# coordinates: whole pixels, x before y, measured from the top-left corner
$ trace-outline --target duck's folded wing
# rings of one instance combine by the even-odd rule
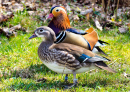
[[[95,54],[88,50],[79,46],[78,46],[71,44],[65,43],[61,43],[59,44],[55,44],[50,47],[50,49],[55,49],[60,51],[64,51],[75,57],[76,59],[77,60],[81,63],[92,63],[100,61],[109,61],[109,59],[95,55]]]
[[[88,50],[82,47],[75,45],[67,43],[58,43],[60,44],[55,44],[50,47],[49,49],[54,49],[58,50],[65,51],[75,56],[75,55],[78,56],[82,56],[80,55],[85,54],[91,57],[95,56],[95,54]]]
[[[63,43],[59,43],[61,44],[55,44],[50,47],[50,49],[55,49],[57,50],[66,52],[70,57],[71,58],[73,58],[73,61],[72,59],[67,61],[66,63],[67,65],[72,67],[73,65],[73,69],[76,65],[76,67],[80,68],[82,63],[94,63],[95,65],[96,66],[100,68],[108,71],[111,72],[115,73],[117,71],[115,71],[107,66],[103,61],[110,61],[109,59],[99,56],[96,55],[90,51],[79,46],[78,46],[71,44]]]
[[[75,70],[81,67],[81,63],[76,59],[75,55],[79,56],[81,52],[76,51],[78,52],[76,52],[73,48],[69,48],[71,47],[71,43],[70,45],[66,43],[61,43],[57,44],[53,44],[50,48],[49,46],[49,49],[53,49],[57,50],[58,53],[57,54],[55,57],[56,59],[57,57],[56,61],[63,66],[64,66],[72,70]]]

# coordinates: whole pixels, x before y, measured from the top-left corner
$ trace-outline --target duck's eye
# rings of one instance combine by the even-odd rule
[[[56,12],[59,12],[61,10],[57,9],[56,8]]]
[[[40,29],[39,32],[43,32],[43,29]]]

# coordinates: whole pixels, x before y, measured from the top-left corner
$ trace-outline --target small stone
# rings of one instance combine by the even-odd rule
[[[122,33],[126,33],[127,32],[126,28],[122,27],[119,27],[119,32]]]
[[[44,78],[38,79],[37,82],[41,82],[40,81],[44,82],[48,79],[45,77]]]
[[[97,28],[101,30],[102,32],[103,29],[101,25],[100,24],[100,23],[97,18],[94,20],[94,21]]]
[[[126,24],[128,27],[129,29],[130,27],[130,23],[126,23]]]
[[[13,16],[13,12],[7,12],[7,14],[6,14],[8,18],[11,18]]]
[[[36,15],[35,12],[36,11],[27,11],[30,16]]]
[[[124,77],[130,77],[130,74],[128,74],[124,72],[124,74],[123,72]]]
[[[73,19],[75,20],[73,21],[79,21],[79,19],[78,15],[74,15]]]
[[[81,11],[80,13],[81,15],[85,15],[89,13],[93,12],[93,9],[91,8],[84,11]]]
[[[71,9],[69,5],[67,3],[66,8],[66,9],[69,13],[71,10]]]

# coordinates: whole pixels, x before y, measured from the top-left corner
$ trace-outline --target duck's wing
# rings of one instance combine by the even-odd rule
[[[96,55],[92,52],[86,49],[79,46],[78,46],[71,44],[65,43],[62,43],[58,44],[54,44],[48,49],[55,49],[59,51],[63,51],[68,53],[69,54],[74,58],[75,58],[76,61],[78,65],[84,63],[94,63],[95,65],[96,66],[102,69],[106,70],[110,72],[113,72],[114,74],[115,71],[107,66],[103,61],[111,61],[109,59],[99,56]],[[70,62],[72,63],[73,62],[74,64],[75,61]]]

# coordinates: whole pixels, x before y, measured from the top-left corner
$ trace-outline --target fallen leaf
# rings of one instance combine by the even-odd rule
[[[38,79],[37,82],[41,82],[40,81],[44,82],[48,79],[45,77],[44,78]]]
[[[126,33],[127,31],[127,29],[123,27],[119,27],[119,32],[122,33]]]
[[[98,20],[96,19],[94,20],[95,22],[96,27],[102,31],[103,29]]]
[[[25,28],[24,28],[19,24],[10,28],[5,27],[2,29],[0,29],[0,33],[4,33],[2,34],[6,35],[7,38],[14,37],[17,35],[16,29],[17,30],[21,30],[25,32],[26,32]]]
[[[89,13],[86,15],[87,21],[89,21],[89,17],[90,13]]]
[[[51,4],[55,4],[56,2],[56,0],[51,0]]]
[[[78,11],[82,11],[81,10],[78,6],[77,9]]]
[[[2,14],[0,14],[0,23],[6,21],[7,20],[7,16],[6,16]]]
[[[14,5],[10,6],[10,9],[15,12],[19,11],[23,11],[24,9],[23,4],[15,3]]]
[[[122,20],[123,19],[119,19],[120,23]]]
[[[124,72],[124,74],[123,72],[124,77],[130,77],[130,74],[128,74]]]
[[[127,25],[130,29],[130,23],[127,23]]]
[[[67,4],[66,7],[67,12],[70,12],[71,10],[70,6]]]
[[[78,15],[74,15],[73,19],[75,22],[79,21],[79,19]]]
[[[4,2],[3,1],[2,6],[8,6],[12,5],[12,2]]]
[[[36,15],[35,11],[27,11],[30,16],[35,16]]]
[[[29,3],[29,2],[24,5],[26,5],[26,9],[32,11],[36,11],[36,7],[35,3]]]
[[[93,10],[91,7],[90,9],[88,9],[85,11],[81,11],[80,13],[81,15],[85,15],[94,11]]]
[[[114,22],[116,20],[113,18],[111,18],[111,21]]]
[[[85,0],[84,3],[86,5],[90,4],[90,0]]]

